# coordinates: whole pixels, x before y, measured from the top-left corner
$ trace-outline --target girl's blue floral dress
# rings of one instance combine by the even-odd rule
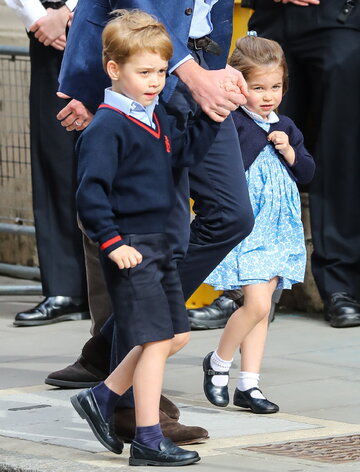
[[[246,172],[247,183],[255,220],[254,227],[250,235],[231,251],[207,278],[204,282],[219,290],[228,290],[240,288],[241,286],[268,282],[275,277],[279,277],[277,289],[289,289],[295,283],[303,281],[306,262],[306,253],[301,215],[300,196],[296,185],[279,159],[273,146],[266,145]],[[245,110],[259,126],[268,131],[271,123],[278,121],[277,115],[273,111],[269,116],[269,120],[265,122],[260,116]]]

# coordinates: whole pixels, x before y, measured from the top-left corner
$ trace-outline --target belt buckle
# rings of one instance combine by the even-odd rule
[[[200,46],[198,46],[198,41],[204,39],[202,38],[193,38],[194,48],[195,50],[199,50],[203,49],[203,46],[198,47]]]

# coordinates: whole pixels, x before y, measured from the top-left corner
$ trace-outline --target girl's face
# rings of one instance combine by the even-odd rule
[[[259,115],[266,121],[271,111],[277,108],[281,102],[283,94],[283,67],[278,67],[274,68],[268,67],[260,67],[253,70],[249,75],[247,79],[248,91],[249,93],[247,99],[246,108]]]
[[[144,106],[150,105],[163,89],[165,85],[166,74],[168,62],[159,55],[148,51],[144,51],[130,56],[125,64],[119,64],[114,61],[109,61],[107,65],[107,70],[109,75],[112,80],[112,90],[122,94],[134,100]]]

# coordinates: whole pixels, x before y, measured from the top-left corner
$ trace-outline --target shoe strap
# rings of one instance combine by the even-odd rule
[[[258,391],[263,395],[262,391],[257,387],[253,387],[249,389],[246,391],[246,392],[250,394],[252,392],[256,390]]]
[[[225,371],[221,372],[215,371],[212,369],[208,369],[204,372],[208,375],[225,375],[229,376],[229,371]]]

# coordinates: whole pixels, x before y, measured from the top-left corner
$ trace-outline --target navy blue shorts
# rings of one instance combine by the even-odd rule
[[[172,254],[166,234],[158,233],[154,234],[131,234],[123,236],[124,243],[135,248],[144,256],[142,262],[134,268],[120,270],[117,265],[101,252],[101,260],[106,282],[113,306],[118,342],[122,343],[130,348],[150,342],[170,339],[176,334],[187,332],[190,330],[186,308],[176,264],[172,259]]]

